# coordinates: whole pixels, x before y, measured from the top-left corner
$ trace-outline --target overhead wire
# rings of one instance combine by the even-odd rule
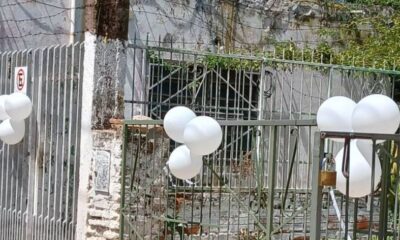
[[[0,5],[0,7],[15,6],[26,4],[38,4],[54,8],[61,9],[64,10],[56,14],[47,16],[43,16],[36,18],[16,20],[10,19],[4,20],[0,20],[1,23],[6,21],[11,22],[18,22],[33,21],[46,18],[47,17],[54,17],[59,15],[65,12],[70,10],[83,9],[94,5],[84,5],[71,8],[72,7],[65,7],[52,4],[36,0],[38,1],[31,2],[33,1],[26,1],[11,3],[4,4]],[[350,28],[345,26],[310,26],[302,28],[298,27],[279,27],[275,26],[269,27],[263,27],[250,25],[240,21],[236,23],[239,24],[238,25],[252,29],[261,30],[273,29],[274,30],[290,30],[307,31],[315,29],[333,28],[340,29],[345,29]],[[176,4],[188,9],[195,10],[199,10],[195,7],[193,7],[183,3],[171,0],[163,0],[164,2],[169,3]],[[298,24],[298,22],[282,19],[280,21],[286,24]],[[261,11],[258,7],[253,7],[246,5],[242,3],[238,3],[246,8],[251,9],[257,9]],[[201,4],[213,7],[217,7],[215,5],[207,3],[202,2]],[[368,28],[358,29],[364,31],[372,31],[372,29]],[[143,6],[144,6],[142,2],[138,1]],[[110,5],[113,3],[105,4],[106,5]],[[215,13],[219,14],[216,10]],[[192,15],[194,12],[192,10]],[[104,5],[104,3],[101,4]]]
[[[67,10],[79,9],[83,9],[89,6],[94,6],[92,5],[85,5],[74,7],[69,7],[61,6],[45,2],[43,2],[39,0],[31,1],[33,0],[27,1],[19,1],[11,3],[1,4],[0,7],[10,7],[23,5],[32,4],[36,4],[50,7],[58,9]]]
[[[277,27],[275,26],[271,29],[280,30],[302,30],[319,29],[330,28],[330,29],[334,28],[343,29],[349,28],[351,27],[341,26],[310,26],[303,28],[296,27],[292,28],[288,27]],[[189,5],[171,0],[163,0],[163,1],[183,6],[184,7],[193,10],[192,15],[195,10],[199,10],[195,7],[189,6]],[[238,24],[249,28],[260,30],[264,30],[267,28],[263,27],[260,27],[254,26],[240,22],[236,24]],[[293,21],[282,19],[280,20],[281,22],[288,24],[299,24],[299,21]],[[203,2],[200,4],[216,7],[215,5],[212,5],[208,3],[203,3]],[[361,30],[366,31],[371,30],[368,28],[364,28],[366,29],[358,29]],[[219,14],[218,11],[215,11],[216,14]],[[289,12],[288,10],[285,11]],[[264,10],[263,13],[265,13]]]
[[[187,23],[187,20],[183,18],[167,15],[159,12],[154,12],[143,10],[132,10],[135,12],[161,16],[165,17],[170,18],[176,19],[182,21],[186,21]],[[311,42],[309,43],[316,42],[321,42],[321,40],[296,40],[293,42]],[[200,28],[204,29],[208,29],[208,26],[203,26],[196,23],[190,22],[189,23]],[[330,40],[330,42],[340,42],[343,40]],[[347,40],[357,40],[357,38],[351,39],[352,38],[345,39]],[[247,42],[241,41],[239,39],[238,43],[245,43]],[[206,25],[209,23],[203,22],[202,23]]]
[[[1,19],[0,22],[13,22],[17,23],[22,22],[36,21],[44,19],[52,18],[56,17],[65,13],[70,10],[63,10],[54,14],[41,16],[39,17],[34,18],[18,19]]]
[[[45,32],[40,32],[27,34],[16,36],[10,36],[0,37],[0,39],[18,39],[27,37],[36,36],[44,35],[49,36],[66,35],[71,35],[81,33],[85,33],[85,31],[77,31],[73,32],[51,32],[53,33]]]

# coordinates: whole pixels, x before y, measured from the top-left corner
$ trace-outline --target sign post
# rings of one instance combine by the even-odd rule
[[[27,75],[28,77],[27,67],[25,66],[23,67],[15,67],[15,74],[14,92],[19,92],[25,94],[27,93]]]

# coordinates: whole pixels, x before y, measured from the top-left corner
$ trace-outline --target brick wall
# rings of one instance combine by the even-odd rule
[[[122,156],[122,140],[121,130],[100,130],[93,132],[93,157],[91,160],[89,177],[88,202],[87,239],[92,240],[118,239],[119,235],[119,222],[120,218],[119,214],[121,193],[120,176]],[[107,174],[107,168],[109,172]]]

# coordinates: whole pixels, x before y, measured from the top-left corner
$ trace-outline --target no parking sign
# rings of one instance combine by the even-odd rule
[[[14,90],[15,88],[14,92],[18,92],[26,94],[27,90],[27,74],[28,74],[26,65],[23,67],[15,67],[15,73]]]

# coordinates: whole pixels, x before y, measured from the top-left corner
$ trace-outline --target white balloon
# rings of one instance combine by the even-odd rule
[[[20,121],[16,121],[8,119],[7,119],[0,124],[0,138],[4,143],[12,145],[15,144],[19,143],[23,138],[25,134],[25,124],[24,120]]]
[[[369,133],[394,134],[398,128],[400,123],[400,112],[398,107],[396,103],[390,98],[384,95],[377,94],[373,94],[366,97],[359,101],[353,112],[352,117],[352,127],[354,132]]]
[[[328,99],[322,103],[318,110],[317,115],[317,124],[320,131],[345,132],[352,132],[352,115],[353,111],[357,104],[352,100],[346,97],[340,96],[336,96]],[[331,139],[336,141],[343,142],[343,139]]]
[[[163,124],[166,132],[168,136],[172,139],[177,142],[182,143],[184,142],[184,138],[183,136],[185,127],[187,123],[196,117],[195,113],[193,111],[186,107],[182,106],[178,106],[173,108],[168,111],[164,118]]]
[[[202,158],[201,156],[192,155],[189,149],[184,144],[178,147],[171,153],[167,164],[171,172],[175,177],[180,179],[185,180],[195,177],[196,175],[200,173],[203,165]]]
[[[0,98],[0,120],[4,120],[10,118],[10,117],[7,113],[5,109],[5,101],[8,96],[9,95],[1,95]]]
[[[221,127],[218,122],[214,119],[210,117],[206,116],[199,116],[190,121],[186,126],[184,133],[184,141],[192,153],[196,155],[208,155],[217,150],[220,145],[222,141],[222,131]]]
[[[365,158],[371,167],[372,165],[372,161],[373,145],[371,140],[359,139],[355,140],[358,143],[356,143],[359,150]],[[379,169],[381,169],[381,167],[379,159],[377,154],[375,152],[375,164],[379,164]]]
[[[349,196],[355,198],[359,198],[367,195],[371,193],[372,173],[371,169],[372,155],[372,145],[370,145],[371,149],[370,152],[368,149],[366,153],[362,152],[369,147],[365,145],[361,146],[359,140],[354,140],[350,142],[350,146],[349,185]],[[346,178],[342,175],[343,152],[345,151],[341,149],[335,158],[336,164],[337,180],[336,185],[336,189],[340,191],[341,193],[346,194]],[[380,180],[382,172],[381,171],[381,166],[377,154],[375,154],[375,164],[374,187],[376,188]]]
[[[23,120],[27,118],[31,114],[32,108],[32,103],[29,97],[26,95],[22,93],[14,93],[10,95],[5,99],[5,101],[4,106],[7,114],[9,115],[11,119],[16,120]]]

